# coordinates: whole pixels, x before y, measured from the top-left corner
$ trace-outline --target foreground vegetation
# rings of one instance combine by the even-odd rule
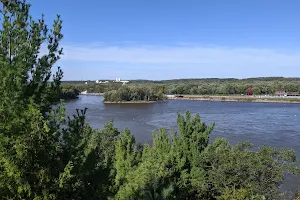
[[[298,168],[295,164],[297,159],[293,150],[279,150],[269,147],[262,147],[254,152],[249,143],[243,143],[233,146],[225,139],[219,138],[210,143],[209,136],[215,124],[207,125],[201,121],[199,115],[193,115],[189,112],[177,118],[178,130],[170,133],[163,129],[153,134],[153,145],[136,143],[134,136],[127,129],[120,133],[110,121],[102,130],[93,130],[85,120],[86,110],[77,110],[77,114],[69,117],[65,116],[65,108],[62,104],[55,108],[51,107],[60,98],[62,73],[60,69],[55,73],[50,84],[51,69],[59,59],[62,53],[59,43],[62,38],[61,30],[62,23],[59,17],[55,20],[50,32],[42,19],[34,22],[28,15],[29,6],[25,2],[16,0],[14,1],[2,1],[4,5],[2,24],[0,35],[0,93],[0,199],[27,199],[44,200],[87,199],[227,199],[275,199],[279,197],[279,187],[286,173],[297,174]],[[47,49],[45,54],[39,56],[42,44],[46,45]]]

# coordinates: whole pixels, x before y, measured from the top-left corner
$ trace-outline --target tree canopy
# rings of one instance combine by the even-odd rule
[[[289,92],[300,92],[300,78],[293,78],[271,77],[266,77],[264,78],[234,79],[180,79],[176,80],[154,81],[148,81],[132,80],[126,85],[131,86],[135,86],[147,88],[147,87],[152,88],[151,87],[155,86],[163,88],[163,94],[174,94],[197,95],[236,95],[247,94],[247,89],[252,87],[252,95],[274,95],[278,91],[283,90]],[[81,91],[104,93],[109,91],[116,90],[122,86],[122,85],[114,83],[99,84],[89,81],[87,85],[80,81],[74,81],[72,82],[63,82],[63,88],[75,88]]]
[[[164,96],[163,95],[163,88],[162,88],[158,86],[133,86],[129,87],[127,86],[123,86],[119,88],[119,89],[106,92],[104,95],[104,101],[111,102],[133,101],[158,101],[163,100]]]

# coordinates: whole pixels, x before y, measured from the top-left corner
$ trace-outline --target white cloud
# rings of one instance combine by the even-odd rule
[[[102,43],[96,43],[96,45],[91,44],[82,46],[74,45],[63,45],[64,49],[64,55],[62,59],[64,61],[102,62],[123,63],[147,63],[151,64],[178,63],[211,64],[225,64],[228,66],[237,66],[246,65],[265,66],[267,65],[276,66],[299,67],[300,71],[300,51],[291,52],[268,49],[242,48],[235,48],[212,46],[191,46],[187,45],[173,46],[150,46],[142,45],[140,46],[136,45],[128,46],[128,44],[124,46],[120,45],[108,46]]]

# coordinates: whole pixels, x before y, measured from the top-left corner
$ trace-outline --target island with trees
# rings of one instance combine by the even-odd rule
[[[160,86],[146,86],[148,87],[142,86],[122,86],[116,90],[112,90],[105,93],[104,96],[104,103],[152,103],[162,101],[164,98],[163,92]]]

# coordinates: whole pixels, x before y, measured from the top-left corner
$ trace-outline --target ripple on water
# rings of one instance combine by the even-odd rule
[[[103,105],[103,97],[95,96],[86,96],[66,103],[68,114],[73,114],[76,108],[81,108],[88,107],[87,118],[95,128],[102,128],[104,123],[113,119],[117,127],[122,130],[127,126],[135,136],[137,141],[142,142],[151,142],[153,130],[160,128],[166,128],[168,129],[177,127],[176,122],[177,112],[182,114],[189,109],[193,114],[199,113],[202,121],[208,124],[215,122],[215,127],[211,135],[212,140],[217,137],[223,137],[229,140],[233,144],[247,140],[256,146],[273,146],[279,148],[284,147],[289,149],[293,148],[299,158],[300,156],[300,104],[288,104],[284,105],[279,103],[255,103],[233,102],[188,101],[174,100],[159,104],[143,105]],[[285,187],[290,190],[296,191],[297,185],[300,185],[297,181],[286,180]]]

